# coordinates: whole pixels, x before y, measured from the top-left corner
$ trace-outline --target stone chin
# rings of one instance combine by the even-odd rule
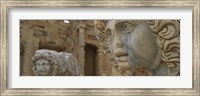
[[[120,65],[120,69],[125,69],[129,68],[129,64],[130,64],[128,61],[128,56],[122,56],[120,57],[116,57],[115,59],[118,65],[119,67]]]

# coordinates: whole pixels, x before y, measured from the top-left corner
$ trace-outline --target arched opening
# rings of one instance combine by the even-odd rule
[[[96,66],[95,68],[96,64],[96,56],[97,52],[96,54],[97,49],[96,46],[90,45],[91,44],[86,44],[85,47],[85,60],[84,71],[84,75],[87,76],[96,76],[95,72],[96,74]]]

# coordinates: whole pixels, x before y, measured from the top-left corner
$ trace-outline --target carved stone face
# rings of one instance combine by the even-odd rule
[[[158,50],[157,47],[158,47],[153,36],[153,33],[146,22],[147,21],[141,20],[131,20],[133,21],[127,20],[129,21],[123,20],[112,20],[107,23],[106,33],[109,37],[108,38],[109,47],[111,50],[111,55],[112,53],[116,61],[120,67],[124,67],[128,66],[133,68],[146,67],[150,67],[153,63],[157,55]]]
[[[38,75],[43,76],[49,75],[48,74],[50,70],[50,66],[51,66],[48,61],[49,60],[44,59],[40,59],[36,62],[35,69]]]

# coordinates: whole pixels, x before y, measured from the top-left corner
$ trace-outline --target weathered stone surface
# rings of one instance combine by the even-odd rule
[[[173,76],[179,74],[180,70],[180,31],[180,26],[178,21],[174,20],[146,20],[148,21],[142,20],[112,20],[108,21],[95,21],[94,23],[97,34],[97,38],[100,42],[101,47],[103,48],[104,52],[112,63],[113,65],[113,70],[114,74],[119,75],[133,75],[168,76]]]
[[[54,51],[50,50],[46,50],[42,49],[44,50],[37,50],[34,55],[32,59],[33,65],[32,69],[34,72],[36,76],[79,76],[80,74],[80,66],[77,61],[77,60],[71,53],[59,52]]]

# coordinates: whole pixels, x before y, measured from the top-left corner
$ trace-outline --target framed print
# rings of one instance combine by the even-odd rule
[[[0,54],[1,81],[0,83],[2,96],[7,96],[18,95],[22,96],[33,95],[119,95],[129,95],[133,96],[138,95],[142,96],[149,95],[177,95],[200,96],[199,69],[199,16],[200,0],[177,0],[173,1],[165,0],[140,1],[136,0],[131,1],[127,0],[122,0],[108,1],[110,0],[96,1],[91,0],[87,1],[53,0],[48,1],[44,0],[23,1],[19,0],[1,0],[1,24],[0,42],[1,47]]]

